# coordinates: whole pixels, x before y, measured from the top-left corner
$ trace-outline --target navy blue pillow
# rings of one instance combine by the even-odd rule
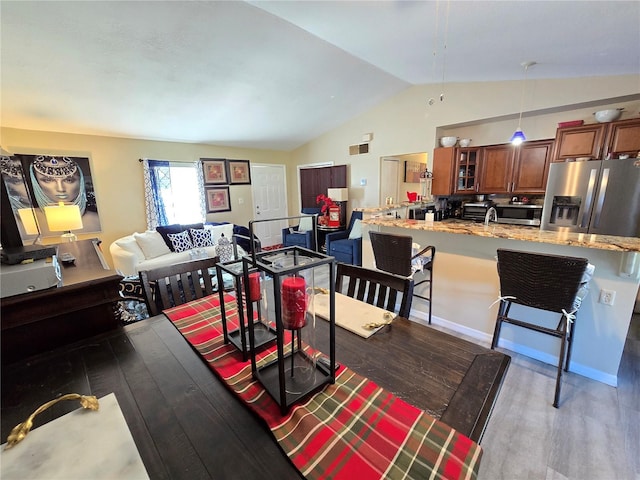
[[[160,233],[165,242],[171,251],[175,251],[172,243],[168,236],[170,234],[176,234],[181,232],[185,229],[179,224],[174,224],[170,225],[162,226],[157,226],[156,229],[157,232]]]

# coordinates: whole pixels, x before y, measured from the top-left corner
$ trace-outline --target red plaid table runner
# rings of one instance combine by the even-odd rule
[[[462,434],[402,400],[346,367],[341,367],[337,373],[336,383],[293,406],[287,415],[282,416],[278,405],[258,382],[252,379],[250,361],[243,362],[240,352],[230,344],[224,344],[223,337],[218,294],[170,309],[164,312],[183,335],[208,363],[213,370],[247,406],[264,419],[280,446],[303,475],[309,479],[476,479],[482,453],[481,447]],[[238,325],[235,298],[228,295],[225,300],[228,322]],[[274,346],[259,352],[258,363],[275,358],[276,350]]]

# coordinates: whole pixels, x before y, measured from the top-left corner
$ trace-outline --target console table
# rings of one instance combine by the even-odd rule
[[[75,263],[69,265],[61,264],[62,286],[3,298],[0,303],[1,313],[1,332],[2,364],[6,364],[119,327],[119,323],[114,314],[113,304],[121,299],[119,295],[119,283],[122,277],[109,268],[102,255],[99,239],[91,239],[57,245],[58,255],[69,252],[76,258]]]

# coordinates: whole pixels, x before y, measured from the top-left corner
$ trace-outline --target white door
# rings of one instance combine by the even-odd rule
[[[392,197],[394,203],[400,203],[399,192],[399,182],[400,162],[397,158],[387,157],[382,157],[380,188],[380,195],[379,204],[384,206],[386,197]]]
[[[252,191],[254,214],[254,220],[266,220],[275,218],[288,217],[286,186],[286,171],[284,165],[257,165],[251,164]],[[260,222],[253,224],[254,232],[260,240],[263,247],[282,244],[282,229],[288,226],[288,221],[274,221],[272,222]]]

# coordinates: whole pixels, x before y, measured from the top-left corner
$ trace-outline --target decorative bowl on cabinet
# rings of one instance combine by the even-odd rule
[[[444,136],[446,137],[441,137],[440,142],[443,147],[451,147],[456,145],[458,138],[454,136]]]
[[[615,109],[610,109],[598,111],[594,113],[595,118],[597,122],[602,123],[614,121],[618,119],[622,115],[623,108],[617,108]]]

